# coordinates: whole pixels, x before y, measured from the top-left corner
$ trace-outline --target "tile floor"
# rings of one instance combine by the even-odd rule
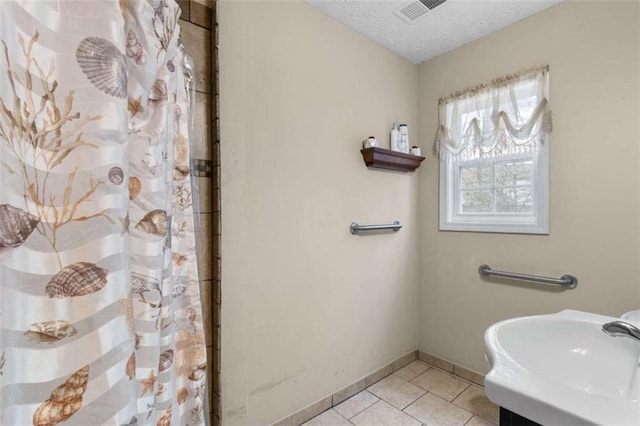
[[[421,361],[417,360],[408,365],[368,387],[368,388],[306,422],[303,426],[405,426],[441,426],[475,426],[498,425],[500,408],[486,398],[483,388],[459,378]]]

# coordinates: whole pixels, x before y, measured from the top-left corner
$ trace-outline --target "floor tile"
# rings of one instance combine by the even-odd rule
[[[345,418],[350,419],[370,406],[379,400],[376,396],[365,390],[355,395],[334,407],[335,410]]]
[[[429,365],[417,360],[394,372],[397,375],[405,380],[410,381],[424,372],[429,369]]]
[[[474,415],[465,425],[466,426],[494,426],[493,424],[486,421],[477,416]]]
[[[398,408],[403,409],[425,393],[425,390],[422,389],[395,375],[390,375],[366,389],[371,393]]]
[[[483,389],[477,386],[471,385],[459,396],[452,403],[474,414],[481,418],[494,424],[498,424],[499,418],[499,407],[490,401],[487,397]]]
[[[330,409],[313,418],[307,422],[302,425],[304,426],[352,426],[352,423],[343,417],[337,412],[332,409]]]
[[[376,403],[351,419],[351,422],[357,426],[420,426],[420,422],[387,403],[381,400]]]
[[[423,422],[430,426],[463,426],[468,420],[472,418],[473,414],[453,405],[449,402],[431,393],[428,393],[420,398],[404,410],[408,414]]]
[[[469,384],[450,375],[441,371],[434,369],[430,369],[428,370],[411,381],[414,384],[428,391],[449,401],[451,401],[463,392],[466,388],[470,386]]]

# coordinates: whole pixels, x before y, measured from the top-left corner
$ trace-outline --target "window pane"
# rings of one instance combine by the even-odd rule
[[[492,208],[492,199],[491,190],[461,190],[461,205],[462,213],[480,213],[491,212]]]
[[[532,160],[527,160],[523,161],[517,161],[499,162],[495,164],[496,172],[496,186],[531,185],[533,173],[533,164]]]
[[[469,188],[481,186],[490,186],[492,183],[492,166],[482,166],[470,167],[460,166],[460,184],[461,188]]]
[[[504,188],[496,190],[496,211],[499,213],[533,213],[532,194],[532,190],[530,186],[529,188]]]

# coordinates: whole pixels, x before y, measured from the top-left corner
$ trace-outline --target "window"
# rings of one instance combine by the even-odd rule
[[[440,158],[440,230],[548,234],[548,134],[551,130],[551,117],[547,107],[548,71],[546,67],[495,81],[489,85],[459,93],[440,101],[440,124],[436,140]]]

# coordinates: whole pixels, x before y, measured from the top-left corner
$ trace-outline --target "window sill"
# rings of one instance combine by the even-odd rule
[[[549,233],[548,226],[540,224],[507,224],[471,223],[453,223],[440,223],[439,230],[444,231],[474,232],[483,233],[499,233],[522,234],[527,234],[548,235]]]

